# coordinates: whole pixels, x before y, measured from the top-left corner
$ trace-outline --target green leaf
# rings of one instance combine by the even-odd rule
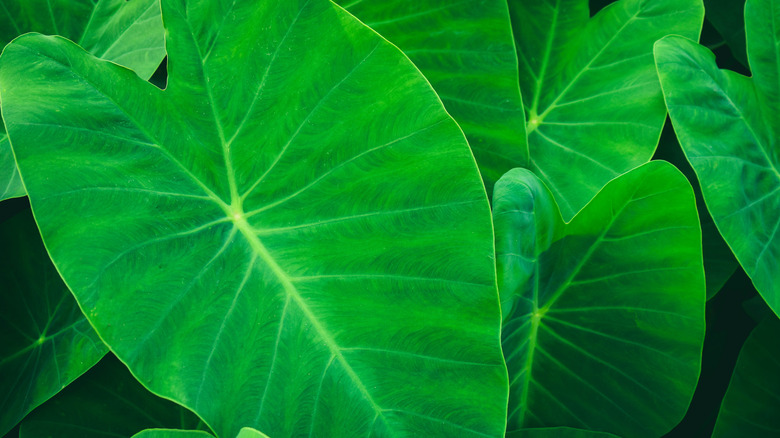
[[[61,35],[76,42],[94,55],[134,69],[142,78],[149,79],[160,64],[165,55],[159,0],[48,0],[4,0],[0,5],[0,44],[4,45],[23,33],[32,32]],[[0,132],[0,201],[25,195],[25,190],[18,174],[11,149],[6,138],[5,132]]]
[[[519,59],[520,83],[528,120],[527,128],[532,170],[551,188],[565,220],[569,220],[611,179],[649,160],[657,145],[666,113],[653,61],[652,50],[654,41],[666,35],[677,34],[698,39],[704,12],[701,0],[621,0],[606,7],[589,19],[588,0],[510,0],[509,4]]]
[[[515,299],[504,322],[503,345],[510,376],[509,431],[532,427],[568,426],[635,437],[659,437],[676,425],[685,413],[697,382],[704,334],[705,287],[702,263],[700,230],[692,189],[683,175],[667,162],[652,161],[610,182],[569,224],[563,224],[557,211],[552,214],[553,196],[529,170],[514,169],[496,184],[494,203],[498,266],[503,278],[502,301],[510,293]],[[512,268],[517,259],[523,260],[524,271]],[[522,280],[510,281],[518,271]]]
[[[125,366],[110,353],[95,366],[53,398],[31,413],[22,424],[20,430],[20,438],[82,438],[129,437],[147,428],[180,428],[189,429],[204,428],[195,415],[183,408],[153,395],[134,379]]]
[[[267,435],[263,434],[263,433],[251,428],[242,428],[239,433],[237,437],[238,438],[269,438]]]
[[[749,0],[746,6],[746,27],[753,78],[747,78],[733,72],[717,69],[713,55],[709,50],[681,37],[665,38],[656,44],[656,60],[668,107],[676,132],[686,154],[700,181],[705,202],[718,229],[759,292],[776,314],[780,314],[780,282],[776,281],[780,266],[780,154],[777,141],[780,130],[780,83],[776,48],[780,38],[780,28],[771,28],[772,17],[780,18],[780,3],[768,0]]]
[[[746,37],[744,23],[744,14],[745,0],[704,0],[706,13],[706,17],[723,38],[735,59],[736,59],[746,67],[748,64],[746,50]]]
[[[721,236],[705,204],[696,174],[686,158],[671,126],[666,124],[654,158],[668,161],[676,167],[686,176],[693,187],[696,199],[696,203],[702,230],[702,240],[707,296],[707,301],[716,295],[736,271],[739,265],[731,250]]]
[[[213,435],[202,431],[181,430],[165,429],[150,429],[139,432],[131,437],[134,438],[213,438]]]
[[[508,379],[499,344],[500,318],[495,280],[492,222],[484,188],[465,138],[418,70],[393,46],[327,0],[284,2],[239,0],[220,10],[222,4],[168,0],[162,2],[169,57],[169,85],[163,92],[124,69],[96,59],[63,39],[32,35],[14,41],[0,58],[0,93],[9,133],[37,220],[50,254],[101,337],[150,390],[193,409],[221,437],[233,437],[241,427],[252,426],[276,438],[307,433],[338,437],[348,435],[503,436]]]
[[[80,310],[76,302],[49,259],[29,210],[0,223],[0,240],[3,254],[0,260],[0,284],[4,288],[0,298],[0,331],[3,335],[0,345],[0,436],[4,435],[28,413],[54,395],[100,360],[107,350]]]
[[[558,427],[554,428],[545,428],[523,429],[507,434],[505,438],[617,438],[616,436],[608,433],[569,428],[565,427]]]
[[[506,0],[461,1],[439,0],[408,1],[404,0],[341,0],[340,4],[404,51],[432,84],[446,107],[466,134],[489,193],[500,176],[514,167],[528,167],[528,155],[523,108],[518,81],[518,66]]]
[[[722,403],[713,434],[713,438],[767,437],[780,435],[780,418],[777,414],[780,409],[780,375],[777,371],[780,366],[780,345],[777,341],[780,337],[780,321],[775,318],[767,318],[752,332],[746,341],[739,355],[736,366],[727,391]]]

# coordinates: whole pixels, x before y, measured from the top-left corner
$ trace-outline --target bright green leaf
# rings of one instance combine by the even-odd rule
[[[128,437],[147,428],[174,428],[194,429],[205,427],[192,413],[181,407],[153,395],[134,379],[125,366],[110,353],[95,366],[53,398],[31,413],[21,425],[20,438],[85,438]]]
[[[100,360],[107,350],[82,313],[73,297],[49,259],[29,210],[0,224],[0,241],[2,245],[2,256],[0,260],[0,283],[2,290],[0,297],[0,331],[2,338],[0,345],[0,436],[4,435],[33,409],[50,398]]]
[[[109,346],[150,390],[193,409],[222,437],[234,437],[241,427],[252,426],[275,438],[310,434],[338,437],[354,435],[503,436],[508,382],[499,343],[500,321],[495,279],[492,225],[486,195],[465,138],[418,70],[393,46],[327,0],[288,2],[239,0],[221,9],[221,4],[167,0],[162,3],[169,58],[168,88],[162,91],[123,69],[95,58],[63,39],[38,36],[18,38],[0,58],[0,93],[11,140],[47,249],[90,319]]]
[[[465,132],[489,193],[500,176],[514,167],[526,167],[528,163],[528,148],[526,140],[525,121],[518,81],[518,68],[506,0],[468,1],[434,0],[341,0],[341,4],[365,23],[395,44],[420,68],[439,95],[447,109]]]
[[[507,434],[505,438],[617,438],[616,436],[608,433],[561,427],[557,427],[555,428],[545,428],[523,429]]]
[[[133,438],[213,438],[213,435],[202,431],[181,430],[165,429],[150,429],[139,432],[131,437]]]
[[[150,78],[165,56],[159,0],[40,0],[3,0],[0,4],[0,45],[4,45],[16,37],[27,32],[62,35],[76,42],[96,56],[127,66],[136,71],[143,78]],[[4,131],[0,135],[0,201],[9,198],[24,196],[25,191],[18,174],[12,153]]]
[[[267,435],[263,434],[263,433],[251,428],[242,428],[239,433],[237,437],[238,438],[269,438]]]
[[[700,229],[692,189],[683,175],[667,162],[652,161],[610,182],[569,224],[563,224],[557,211],[551,213],[554,197],[529,170],[517,169],[506,174],[496,185],[494,203],[498,264],[503,280],[502,301],[510,294],[515,298],[504,323],[503,345],[510,376],[509,431],[532,427],[568,426],[635,437],[658,437],[676,425],[685,413],[697,382],[704,334],[705,287],[702,262]],[[513,269],[519,259],[522,270]],[[521,280],[511,279],[518,272]]]
[[[653,42],[666,35],[675,34],[698,38],[704,14],[701,0],[621,0],[603,9],[590,20],[587,0],[509,0],[519,59],[520,83],[528,120],[527,128],[532,170],[551,188],[565,220],[569,220],[611,179],[649,160],[657,145],[666,113],[653,61]]]
[[[746,341],[740,353],[729,387],[723,400],[712,438],[772,437],[780,435],[780,375],[778,371],[780,367],[780,320],[773,317],[765,320],[753,331]]]
[[[780,284],[777,280],[780,264],[780,149],[777,144],[780,132],[780,71],[776,49],[780,43],[780,27],[772,28],[772,22],[780,22],[780,2],[773,0],[748,0],[746,7],[746,27],[749,46],[748,54],[753,74],[752,79],[717,68],[713,54],[708,50],[682,37],[668,37],[656,43],[656,60],[668,107],[676,132],[686,154],[700,181],[705,202],[718,229],[759,292],[776,314],[780,315]]]

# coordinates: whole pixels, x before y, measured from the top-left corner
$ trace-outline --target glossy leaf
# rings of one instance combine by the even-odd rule
[[[62,35],[76,42],[95,55],[132,68],[143,78],[150,78],[165,55],[159,0],[135,0],[131,2],[124,0],[3,0],[0,4],[0,44],[4,45],[23,33],[32,32]],[[26,195],[24,187],[19,177],[10,147],[4,131],[0,135],[0,200]]]
[[[125,366],[110,353],[95,366],[53,398],[31,413],[22,424],[19,438],[82,438],[129,437],[147,428],[178,428],[195,429],[204,427],[195,415],[183,408],[153,395],[134,379]]]
[[[50,398],[100,360],[107,350],[81,312],[76,302],[49,259],[29,210],[0,223],[0,241],[3,245],[0,260],[0,283],[2,290],[0,297],[0,331],[2,338],[0,345],[0,436],[4,435],[33,409]]]
[[[664,123],[666,111],[653,62],[653,42],[666,35],[676,34],[698,39],[704,12],[701,0],[620,0],[603,9],[589,19],[588,0],[508,0],[519,58],[520,84],[526,109],[528,138],[532,169],[552,191],[565,219],[569,220],[611,179],[649,160],[653,155]]]
[[[676,132],[686,154],[700,181],[705,202],[718,229],[759,292],[776,314],[780,314],[780,283],[776,281],[780,266],[780,152],[777,141],[780,130],[780,79],[777,46],[780,41],[780,27],[772,28],[772,22],[780,22],[780,3],[773,0],[749,0],[746,6],[748,52],[753,78],[747,78],[733,72],[717,69],[712,52],[682,37],[668,37],[656,44],[656,60],[667,103]]]
[[[132,436],[132,438],[213,438],[213,435],[202,431],[181,430],[165,429],[149,429],[138,433]]]
[[[506,434],[506,438],[619,438],[614,435],[608,433],[561,427],[554,428],[545,428],[523,429],[510,433]]]
[[[415,64],[432,84],[449,112],[465,132],[489,193],[500,176],[514,167],[526,167],[528,163],[528,150],[523,109],[518,82],[518,68],[506,0],[453,1],[449,0],[344,0],[338,2],[364,22],[399,47]]]
[[[366,435],[501,436],[504,430],[507,383],[499,342],[500,319],[496,292],[490,211],[480,177],[465,139],[419,71],[393,46],[327,0],[283,2],[239,0],[222,10],[220,4],[167,0],[162,3],[167,36],[169,85],[163,92],[120,67],[98,60],[58,37],[27,36],[12,43],[0,59],[0,93],[13,146],[47,249],[103,339],[149,389],[193,409],[221,437],[234,436],[241,427],[253,426],[273,437]]]
[[[610,182],[569,224],[564,224],[554,206],[553,196],[529,170],[513,169],[497,183],[493,205],[502,300],[511,294],[513,305],[504,321],[503,346],[510,375],[509,432],[522,428],[566,426],[636,437],[657,437],[672,429],[684,415],[697,382],[704,334],[705,287],[702,263],[700,230],[693,193],[685,177],[667,163],[654,160]],[[526,269],[514,269],[520,259]]]
[[[730,383],[722,403],[713,435],[713,438],[771,437],[780,435],[780,398],[780,345],[777,341],[780,337],[780,321],[773,317],[765,320],[753,331],[746,341],[741,351]]]

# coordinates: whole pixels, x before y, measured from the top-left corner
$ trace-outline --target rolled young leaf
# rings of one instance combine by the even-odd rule
[[[499,177],[514,167],[528,167],[528,150],[523,109],[518,80],[518,65],[506,0],[457,1],[445,0],[344,0],[338,2],[365,23],[395,44],[418,66],[437,92],[449,113],[453,116],[466,134],[489,194]]]
[[[750,436],[761,437],[776,436],[780,434],[780,418],[777,414],[780,410],[780,376],[777,371],[780,366],[780,345],[777,341],[780,337],[780,321],[774,317],[766,319],[750,334],[741,351],[727,391],[723,400],[712,438],[738,438]]]
[[[423,76],[399,50],[327,0],[269,1],[241,0],[229,3],[162,1],[168,53],[168,87],[161,91],[124,68],[98,60],[64,39],[33,35],[17,39],[0,58],[0,93],[15,154],[48,250],[89,318],[107,344],[150,390],[194,410],[219,437],[234,437],[241,427],[253,427],[273,437],[306,435],[329,436],[503,436],[508,382],[500,347],[500,316],[495,279],[492,225],[487,197],[466,140]]]
[[[73,297],[52,264],[42,243],[31,213],[27,210],[0,224],[0,241],[3,245],[0,260],[0,283],[3,287],[0,297],[0,331],[2,338],[0,345],[0,436],[4,436],[12,428],[28,413],[53,396],[100,360],[107,350],[82,313]]]
[[[777,142],[780,134],[780,56],[776,50],[780,42],[780,2],[773,0],[749,0],[746,5],[746,30],[748,42],[748,56],[753,76],[748,78],[727,70],[719,70],[710,51],[682,37],[668,37],[658,42],[655,49],[656,63],[672,121],[686,156],[697,174],[706,204],[719,231],[760,294],[776,314],[780,315],[780,282],[776,281],[780,268],[780,149]]]
[[[704,11],[701,0],[621,0],[610,5],[589,18],[588,0],[508,0],[519,58],[520,84],[526,109],[531,168],[553,192],[564,219],[569,221],[609,180],[651,159],[658,142],[666,113],[652,57],[653,43],[664,35],[676,34],[698,39],[702,26]]]
[[[502,278],[502,303],[511,295],[513,300],[504,321],[503,346],[510,375],[509,432],[526,428],[565,426],[635,437],[657,437],[671,430],[685,414],[698,380],[704,334],[705,289],[699,223],[692,189],[683,175],[667,162],[652,161],[611,181],[568,225],[561,220],[551,193],[532,172],[520,168],[507,173],[496,185],[494,203],[498,265]],[[515,269],[515,259],[522,260],[522,269]]]
[[[23,33],[32,32],[61,35],[76,42],[94,55],[129,67],[146,79],[152,76],[164,57],[163,34],[159,0],[97,0],[3,0],[0,4],[0,45],[4,45]],[[26,195],[18,173],[12,152],[4,131],[0,135],[0,200]]]
[[[171,428],[194,429],[204,428],[203,423],[189,411],[169,401],[156,397],[135,380],[126,367],[111,354],[107,354],[99,363],[53,398],[32,412],[22,423],[19,438],[81,438],[128,437],[148,428]]]

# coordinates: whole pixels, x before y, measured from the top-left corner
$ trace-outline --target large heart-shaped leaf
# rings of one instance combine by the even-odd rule
[[[314,434],[318,436],[502,436],[508,383],[499,343],[500,318],[496,292],[491,220],[486,195],[465,138],[418,70],[396,48],[327,0],[288,2],[240,0],[227,4],[166,0],[162,2],[169,58],[168,89],[161,91],[125,69],[96,59],[60,37],[27,36],[12,43],[0,58],[0,91],[11,142],[48,250],[94,326],[111,348],[152,391],[193,409],[222,437],[233,437],[241,427],[252,426],[274,437]]]
[[[159,0],[63,0],[3,0],[0,4],[0,45],[5,45],[14,38],[26,32],[36,32],[62,35],[76,42],[95,55],[132,68],[143,78],[150,78],[165,55]],[[6,135],[3,131],[0,135],[0,200],[26,195],[20,179]]]
[[[697,382],[704,332],[705,287],[702,262],[700,229],[692,189],[683,175],[667,162],[652,161],[610,182],[569,224],[562,223],[553,197],[541,181],[528,170],[514,169],[497,182],[493,202],[502,303],[509,303],[504,325],[503,345],[510,376],[509,431],[532,427],[568,426],[635,437],[658,437],[672,428],[685,413]]]
[[[0,241],[3,245],[0,260],[0,283],[2,290],[0,297],[0,331],[2,338],[0,345],[0,436],[4,435],[28,413],[54,395],[100,360],[107,350],[80,310],[76,302],[49,259],[32,216],[28,210],[0,224]]]
[[[780,136],[780,25],[780,2],[773,0],[749,0],[746,5],[746,29],[749,49],[748,54],[753,76],[748,78],[730,71],[719,70],[710,51],[685,38],[671,37],[659,41],[656,46],[656,60],[666,100],[675,129],[688,159],[698,176],[705,201],[718,229],[759,292],[776,314],[780,315],[780,282],[776,281],[780,268],[780,148],[777,143]]]
[[[729,387],[723,400],[712,438],[768,437],[780,435],[780,375],[778,371],[780,367],[780,320],[772,316],[763,322],[750,334],[741,351]]]
[[[528,122],[527,128],[532,170],[550,187],[566,221],[575,215],[608,181],[651,158],[658,142],[666,112],[653,62],[653,42],[666,35],[677,34],[698,39],[704,12],[701,0],[621,0],[601,10],[591,20],[587,0],[508,0],[519,58],[520,81]]]
[[[128,437],[144,429],[152,427],[163,428],[185,428],[190,429],[205,428],[195,415],[183,408],[153,395],[134,379],[125,366],[109,353],[100,362],[56,396],[32,412],[21,425],[19,438],[87,438]]]
[[[465,132],[489,193],[500,176],[514,167],[526,167],[528,163],[528,150],[525,128],[525,120],[518,82],[518,68],[506,0],[453,1],[449,0],[344,0],[339,2],[361,20],[395,44],[409,56],[431,82],[446,107]]]

